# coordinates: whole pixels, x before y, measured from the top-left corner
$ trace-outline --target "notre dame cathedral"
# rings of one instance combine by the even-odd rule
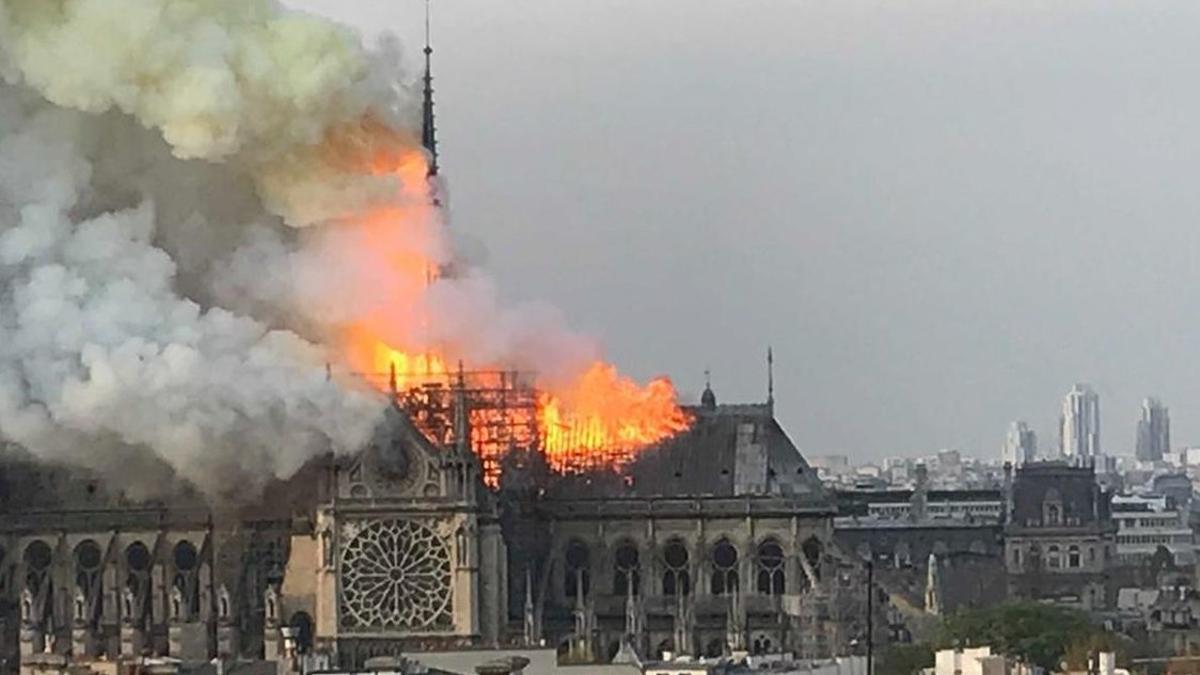
[[[0,672],[63,673],[80,663],[135,663],[154,656],[183,662],[275,661],[279,673],[361,668],[372,657],[461,649],[523,645],[556,648],[561,663],[606,663],[623,650],[651,657],[667,652],[712,656],[735,652],[788,651],[811,658],[843,653],[866,635],[861,562],[841,556],[832,545],[834,502],[774,417],[773,402],[720,406],[709,387],[689,413],[690,429],[620,465],[568,472],[554,469],[529,435],[471,434],[472,412],[520,393],[511,382],[469,400],[460,382],[439,389],[442,399],[408,400],[398,394],[371,443],[354,455],[317,457],[290,478],[270,485],[250,503],[221,504],[164,475],[159,498],[141,498],[81,469],[40,462],[16,448],[0,449]],[[437,167],[427,46],[423,141]],[[508,452],[482,456],[470,439],[481,439]]]
[[[479,457],[463,444],[435,442],[400,405],[392,408],[369,445],[356,455],[316,458],[291,479],[270,485],[254,504],[222,508],[182,489],[169,501],[136,500],[81,470],[39,463],[15,451],[6,452],[0,470],[0,656],[10,671],[22,663],[168,656],[185,661],[224,659],[289,660],[295,670],[360,667],[369,657],[426,651],[523,645],[557,646],[562,661],[603,664],[624,648],[648,655],[671,651],[702,655],[783,649],[811,657],[839,653],[863,634],[862,589],[853,563],[846,562],[831,548],[833,505],[817,478],[773,416],[771,404],[719,405],[707,389],[688,431],[639,455],[622,469],[563,475],[526,456],[506,467],[497,486],[485,482]]]

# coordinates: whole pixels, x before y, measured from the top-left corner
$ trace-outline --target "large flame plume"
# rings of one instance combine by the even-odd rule
[[[569,470],[581,451],[609,449],[618,460],[687,426],[666,380],[639,386],[605,364],[594,341],[569,329],[553,307],[501,303],[491,279],[457,258],[440,211],[433,207],[425,157],[418,141],[418,100],[410,86],[397,84],[399,52],[390,40],[367,50],[351,30],[264,0],[0,0],[0,437],[46,458],[88,465],[140,489],[162,489],[149,471],[166,465],[211,493],[238,496],[272,475],[286,477],[319,451],[354,451],[367,441],[389,399],[360,376],[396,371],[396,387],[412,386],[452,365],[538,372],[537,441],[556,467]]]
[[[435,290],[438,284],[454,284],[454,278],[442,275],[443,263],[414,254],[404,238],[396,248],[395,233],[409,230],[411,225],[441,227],[434,195],[428,194],[421,198],[408,200],[409,208],[382,207],[366,214],[358,225],[364,232],[363,246],[387,261],[397,281],[391,305],[373,317],[361,317],[345,328],[343,344],[348,362],[380,383],[386,373],[388,389],[404,390],[450,379],[454,372],[452,364],[468,360],[468,368],[495,371],[511,367],[511,355],[493,355],[490,361],[480,362],[476,354],[456,352],[456,345],[428,341],[434,307],[420,302],[419,295]],[[601,463],[617,469],[642,450],[685,430],[691,421],[678,404],[675,389],[667,378],[656,378],[644,386],[619,373],[614,366],[601,360],[593,360],[540,385],[534,421],[538,443],[552,467],[560,471],[579,471]],[[428,173],[424,154],[409,151],[396,161],[378,155],[353,161],[370,160],[373,170],[397,172],[403,185],[437,187],[421,180]],[[426,345],[419,349],[404,348],[404,338]],[[384,341],[381,335],[400,335],[399,342]],[[495,474],[488,473],[489,482],[495,482]],[[505,414],[519,415],[523,412],[514,410]]]

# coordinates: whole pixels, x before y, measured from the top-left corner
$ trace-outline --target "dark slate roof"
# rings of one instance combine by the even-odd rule
[[[1013,485],[1013,524],[1020,526],[1041,525],[1043,518],[1043,505],[1048,501],[1059,502],[1062,509],[1061,517],[1064,525],[1079,526],[1104,523],[1110,519],[1110,495],[1102,491],[1096,481],[1093,469],[1089,467],[1075,467],[1062,462],[1027,463],[1016,470]]]
[[[553,487],[551,498],[584,499],[603,497],[726,497],[752,495],[783,497],[812,504],[832,505],[831,499],[813,470],[775,418],[770,404],[729,404],[713,407],[690,407],[685,410],[695,418],[690,429],[655,448],[644,451],[618,474],[609,476],[593,474],[563,478]]]

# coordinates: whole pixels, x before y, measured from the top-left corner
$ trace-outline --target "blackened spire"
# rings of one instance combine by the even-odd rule
[[[434,110],[431,65],[431,59],[432,49],[430,43],[430,0],[426,0],[425,29],[425,44],[424,48],[425,64],[423,103],[422,144],[430,155],[430,161],[427,172],[430,177],[438,175],[439,169],[436,142],[436,131],[434,117]]]

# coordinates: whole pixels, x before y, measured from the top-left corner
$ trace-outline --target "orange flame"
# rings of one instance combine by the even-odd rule
[[[581,451],[609,453],[608,461],[619,466],[632,458],[636,451],[660,442],[688,428],[690,420],[678,405],[676,393],[669,380],[662,378],[653,380],[643,387],[632,380],[619,374],[614,366],[597,361],[563,393],[542,393],[539,402],[539,425],[544,449],[552,467],[569,470],[572,456]]]
[[[425,178],[425,155],[398,141],[395,132],[369,119],[362,123],[332,132],[326,142],[331,161],[340,165],[367,166],[370,174],[396,176],[405,194],[402,205],[379,206],[365,216],[344,225],[355,229],[364,257],[381,262],[389,277],[383,285],[391,293],[378,315],[358,318],[343,334],[344,355],[351,368],[370,375],[370,380],[381,389],[403,391],[427,384],[448,382],[451,374],[446,364],[458,362],[458,355],[415,346],[421,333],[420,296],[438,275],[439,265],[411,243],[414,236],[435,239],[440,233],[426,231],[438,221],[427,212],[433,208]],[[606,363],[596,362],[569,384],[538,392],[535,421],[539,444],[551,467],[560,471],[577,471],[599,466],[621,467],[639,451],[687,429],[691,420],[678,404],[676,392],[668,379],[660,378],[641,386]],[[497,368],[498,364],[469,363],[467,368]],[[420,198],[412,199],[414,186],[421,191]],[[486,439],[472,438],[475,446]]]

